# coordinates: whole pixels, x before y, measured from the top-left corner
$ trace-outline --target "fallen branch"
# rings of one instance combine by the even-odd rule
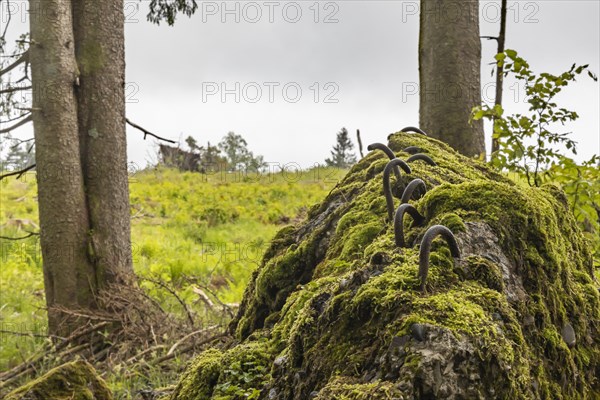
[[[208,328],[196,331],[189,334],[185,336],[179,340],[171,347],[167,353],[167,356],[173,354],[177,347],[190,338],[198,334],[207,332],[208,331],[216,328],[219,327],[215,325]]]
[[[174,290],[170,288],[170,287],[159,280],[155,280],[151,278],[145,277],[143,279],[160,286],[166,290],[173,295],[182,306],[186,313],[189,321],[192,328],[195,326],[191,311],[188,306]]]
[[[144,140],[146,140],[146,136],[151,136],[155,138],[169,143],[176,144],[176,142],[159,136],[134,123],[127,118],[126,117],[126,122],[131,126],[143,132],[144,134]]]
[[[62,340],[66,340],[65,338],[57,336],[51,335],[32,333],[34,332],[22,332],[6,330],[0,330],[0,334],[7,334],[17,336],[27,337],[46,338],[50,338]]]
[[[40,355],[33,357],[29,360],[21,364],[16,366],[10,370],[0,373],[0,388],[7,387],[19,377],[24,375],[28,371],[36,365],[44,361],[44,360],[48,355],[50,353],[58,354],[71,343],[86,335],[98,330],[108,325],[108,322],[101,322],[79,332],[77,332],[65,339],[59,344],[49,351],[45,351]],[[72,353],[71,349],[68,353]]]
[[[210,337],[196,344],[191,344],[183,348],[178,352],[173,352],[172,354],[168,354],[152,361],[149,365],[157,365],[174,358],[179,355],[184,354],[200,346],[210,343],[215,340],[224,337],[228,334],[224,332]]]

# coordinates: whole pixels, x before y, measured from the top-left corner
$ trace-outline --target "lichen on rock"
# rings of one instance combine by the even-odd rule
[[[103,379],[99,377],[93,367],[88,363],[84,361],[74,361],[55,368],[51,370],[42,376],[13,391],[6,395],[5,400],[112,400],[113,396]]]
[[[420,227],[405,221],[405,239],[410,248],[397,248],[382,191],[382,171],[389,159],[381,152],[371,152],[352,169],[323,202],[312,208],[305,222],[283,229],[274,240],[248,286],[238,314],[230,328],[233,339],[225,348],[209,350],[199,355],[183,375],[171,399],[416,399],[503,398],[526,399],[591,399],[600,397],[600,346],[600,297],[593,277],[591,248],[579,231],[563,194],[554,186],[534,188],[520,186],[476,161],[459,155],[442,142],[420,135],[400,133],[389,136],[389,146],[401,159],[409,156],[401,150],[414,145],[438,163],[435,167],[419,161],[411,163],[412,174],[403,174],[398,182],[392,177],[397,206],[404,187],[414,178],[422,179],[429,190],[421,199],[411,202],[426,219]],[[456,261],[440,239],[433,243],[426,291],[422,293],[417,276],[420,240],[429,226],[443,224],[455,234],[462,254]]]

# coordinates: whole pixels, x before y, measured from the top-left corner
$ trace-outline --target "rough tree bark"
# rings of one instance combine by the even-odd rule
[[[72,0],[76,57],[80,71],[80,84],[77,91],[80,148],[89,212],[93,258],[98,272],[102,277],[99,284],[127,281],[133,274],[131,255],[130,228],[130,212],[127,163],[125,117],[125,92],[124,8],[122,0]]]
[[[479,31],[478,1],[421,0],[419,54],[420,94],[420,127],[433,136],[446,142],[463,154],[470,156],[480,156],[486,153],[483,127],[483,121],[469,122],[472,108],[481,104],[480,62],[481,58],[481,47]]]
[[[66,335],[73,326],[63,321],[65,315],[54,308],[74,309],[93,306],[96,283],[95,270],[87,255],[89,227],[78,141],[77,106],[74,91],[78,73],[75,57],[70,5],[69,0],[45,0],[38,2],[30,2],[30,23],[31,45],[29,50],[33,85],[32,92],[32,102],[38,181],[39,214],[41,231],[41,246],[43,259],[46,300],[48,307],[49,329],[52,334]]]
[[[30,0],[30,30],[32,42],[30,52],[33,87],[33,118],[37,157],[41,242],[50,333],[65,337],[82,322],[71,312],[98,308],[97,295],[110,283],[130,283],[133,275],[131,253],[129,203],[125,127],[124,74],[124,20],[122,0],[89,1],[85,0]]]
[[[507,0],[501,0],[501,18],[500,31],[497,40],[498,45],[497,52],[498,54],[503,53],[505,49],[506,29],[507,5]],[[503,66],[498,65],[496,72],[495,106],[496,105],[502,106],[503,94],[503,83],[504,73]],[[496,139],[492,133],[492,144],[491,148],[492,158],[499,150],[499,142],[497,138]],[[496,118],[494,118],[494,123],[495,125]]]

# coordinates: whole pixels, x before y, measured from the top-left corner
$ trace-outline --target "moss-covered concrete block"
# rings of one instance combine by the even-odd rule
[[[399,158],[407,158],[404,148],[417,145],[437,163],[435,167],[419,161],[411,163],[412,173],[391,181],[397,207],[404,187],[414,178],[422,179],[429,190],[422,198],[410,201],[426,219],[422,227],[405,220],[404,231],[407,248],[396,248],[382,188],[382,172],[389,158],[379,151],[372,152],[359,162],[321,203],[311,208],[306,221],[280,231],[248,286],[238,314],[230,328],[235,340],[227,347],[202,353],[183,375],[172,399],[348,399],[600,399],[600,298],[593,274],[591,249],[576,224],[563,194],[554,186],[534,188],[520,186],[473,159],[463,157],[439,141],[419,135],[398,133],[390,136],[389,145]],[[455,234],[463,256],[457,261],[440,239],[433,243],[426,291],[422,293],[417,275],[420,241],[428,226],[444,224]]]
[[[5,398],[7,400],[112,400],[113,397],[105,382],[96,373],[95,369],[88,363],[84,361],[76,361],[62,365],[51,370],[42,376],[8,394]]]

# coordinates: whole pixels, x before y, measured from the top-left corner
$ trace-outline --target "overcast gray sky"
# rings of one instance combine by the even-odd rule
[[[353,1],[241,2],[231,1],[201,2],[198,12],[190,18],[180,16],[174,27],[154,25],[146,21],[148,1],[126,0],[127,114],[130,119],[158,134],[177,140],[193,135],[202,145],[209,141],[215,145],[229,130],[242,134],[253,151],[274,163],[296,162],[305,167],[324,160],[335,140],[335,134],[343,125],[353,133],[360,128],[365,144],[384,140],[388,134],[408,125],[418,125],[418,95],[414,93],[418,82],[418,1]],[[515,49],[528,60],[534,71],[562,72],[575,63],[589,63],[591,71],[600,72],[600,1],[509,1],[507,48]],[[579,161],[600,153],[599,85],[590,79],[582,77],[571,87],[567,88],[559,103],[578,112],[581,119],[568,127],[580,147]],[[499,1],[480,1],[481,35],[496,35],[499,28]],[[495,53],[496,42],[483,41],[482,81],[485,98],[493,102],[492,59]],[[143,142],[139,133],[129,128],[129,157],[137,165],[144,165],[155,150],[150,141]],[[523,109],[523,95],[508,81],[504,100],[509,112]]]

